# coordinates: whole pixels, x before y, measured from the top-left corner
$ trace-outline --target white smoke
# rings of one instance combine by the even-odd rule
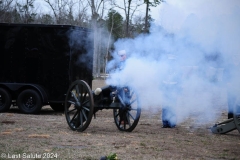
[[[113,72],[111,78],[107,80],[108,84],[112,85],[133,87],[139,95],[140,100],[143,108],[160,108],[164,105],[172,105],[177,113],[178,123],[180,123],[188,117],[193,115],[199,117],[202,123],[207,122],[210,120],[214,120],[220,115],[214,115],[214,111],[219,110],[226,109],[227,101],[227,90],[239,95],[240,91],[240,68],[239,64],[240,60],[240,1],[236,0],[214,0],[210,1],[204,0],[185,0],[179,1],[173,0],[169,0],[161,5],[159,12],[160,18],[152,25],[150,35],[141,35],[134,39],[121,39],[115,43],[116,50],[126,49],[128,57],[126,61],[125,68],[121,71]],[[167,95],[171,95],[175,98],[166,98]],[[168,86],[175,86],[173,87],[165,87],[164,82]],[[108,67],[109,67],[114,63],[110,62]],[[178,95],[172,95],[174,92]]]

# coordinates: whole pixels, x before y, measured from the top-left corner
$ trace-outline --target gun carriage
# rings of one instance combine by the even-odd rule
[[[106,86],[102,88],[98,88],[94,91],[92,91],[86,82],[79,80],[81,81],[76,81],[72,83],[68,90],[65,101],[65,114],[67,122],[69,126],[72,130],[83,131],[88,127],[92,119],[92,117],[98,110],[107,109],[113,109],[113,115],[114,121],[116,125],[119,130],[124,131],[130,132],[136,127],[140,117],[141,111],[140,105],[135,92],[131,88],[127,87],[120,87]]]

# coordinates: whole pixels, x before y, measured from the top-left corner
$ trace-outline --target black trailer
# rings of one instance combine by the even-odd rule
[[[84,28],[68,25],[54,25],[32,24],[14,24],[0,23],[0,112],[7,111],[11,105],[17,105],[20,110],[24,113],[38,113],[44,105],[50,105],[55,111],[63,111],[66,92],[71,83],[78,79],[86,81],[91,87],[92,79],[92,63],[93,47],[91,30]]]

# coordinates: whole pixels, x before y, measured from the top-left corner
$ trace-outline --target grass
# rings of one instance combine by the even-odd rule
[[[140,146],[145,147],[146,147],[146,144],[142,142],[141,141]]]

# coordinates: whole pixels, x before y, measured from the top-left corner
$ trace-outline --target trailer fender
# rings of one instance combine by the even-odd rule
[[[43,103],[43,104],[47,104],[48,102],[48,94],[45,88],[40,85],[36,84],[22,83],[0,83],[0,87],[6,88],[13,94],[15,98],[19,95],[18,94],[24,90],[29,89],[34,89],[38,92],[39,92],[40,95],[42,99]]]

